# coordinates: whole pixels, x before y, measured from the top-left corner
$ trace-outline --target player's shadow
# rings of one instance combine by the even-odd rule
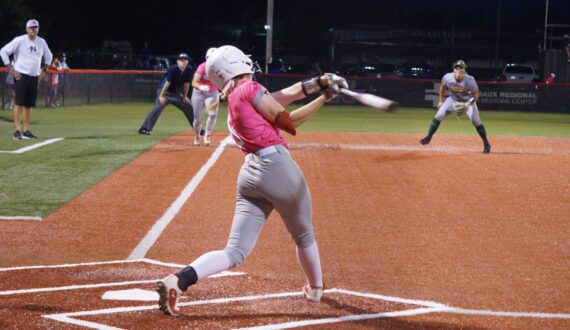
[[[289,313],[250,313],[246,314],[242,313],[231,314],[200,316],[196,314],[182,314],[175,317],[180,320],[199,322],[211,322],[230,321],[239,322],[244,319],[248,324],[238,326],[250,326],[256,319],[263,324],[270,324],[273,319],[278,323],[303,320],[315,320],[329,318],[337,318],[341,316],[352,315],[356,315],[373,314],[378,312],[351,305],[328,297],[323,297],[320,303],[328,305],[331,308],[342,313],[314,313],[309,312]],[[394,317],[382,317],[374,319],[342,322],[338,325],[343,325],[350,329],[350,324],[358,324],[358,327],[380,329],[396,329],[459,330],[486,330],[487,328],[472,326],[465,324],[448,324],[443,321],[439,321],[411,320],[409,316],[406,319]],[[398,309],[399,310],[409,309],[419,307],[414,305],[416,307],[405,306]],[[438,313],[441,319],[445,319],[445,313]],[[392,310],[385,312],[394,312]]]
[[[422,329],[433,330],[437,329],[448,330],[458,330],[462,329],[477,330],[484,330],[485,328],[465,325],[449,324],[442,322],[436,322],[416,321],[393,317],[384,317],[367,320],[353,321],[357,323],[359,326],[383,329]],[[342,303],[334,299],[327,297],[323,297],[321,303],[327,304],[329,307],[354,315],[371,314],[378,313],[358,307],[350,305],[344,302]],[[410,309],[410,306],[398,308],[401,310]],[[345,322],[342,324],[348,324],[352,322]],[[418,308],[415,304],[413,308]],[[439,315],[444,315],[446,314],[439,313]],[[394,311],[385,311],[389,313]]]
[[[451,158],[459,156],[463,156],[466,154],[456,154],[442,153],[410,152],[406,152],[402,153],[398,152],[399,153],[384,153],[373,158],[374,162],[400,162],[421,161],[426,159],[443,158]]]
[[[217,321],[215,322],[232,320],[234,321],[239,320],[250,320],[259,319],[260,322],[271,323],[262,320],[277,319],[281,319],[279,323],[283,322],[283,318],[290,318],[291,320],[308,319],[315,319],[315,314],[307,312],[308,313],[270,313],[248,314],[241,313],[237,314],[211,315],[205,316],[181,314],[175,317],[178,319],[192,321]],[[328,318],[339,317],[335,314],[318,314],[319,318]]]
[[[50,306],[35,304],[21,304],[23,305],[15,306],[17,309],[21,309],[27,311],[33,312],[52,313],[59,313],[64,312],[67,310],[65,308],[57,306]]]

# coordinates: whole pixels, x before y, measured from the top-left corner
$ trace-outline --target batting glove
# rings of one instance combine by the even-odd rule
[[[307,79],[302,81],[302,90],[306,97],[310,95],[321,91],[328,87],[328,85],[327,84],[322,82],[321,79],[324,75],[320,75],[318,76],[313,78]]]
[[[326,81],[327,86],[323,92],[328,100],[329,100],[338,96],[341,88],[348,89],[348,85],[346,80],[342,77],[332,73],[325,73],[322,79]]]
[[[201,85],[197,88],[202,92],[208,92],[210,91],[210,87],[207,85]]]
[[[344,78],[332,73],[324,73],[324,74],[303,81],[302,84],[303,93],[308,96],[317,92],[322,92],[326,95],[328,99],[335,97],[339,94],[341,88],[348,88],[348,84]]]

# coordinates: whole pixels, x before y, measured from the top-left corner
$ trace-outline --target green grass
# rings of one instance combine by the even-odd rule
[[[41,140],[12,141],[12,111],[0,111],[0,150],[5,151],[15,150],[49,138],[64,137],[63,141],[21,154],[0,153],[0,216],[47,216],[165,138],[189,129],[188,124],[181,112],[172,106],[165,109],[151,136],[139,136],[137,130],[152,105],[148,103],[117,104],[33,110],[31,129]],[[384,113],[361,107],[327,106],[301,127],[301,131],[366,132],[424,134],[435,113],[435,109],[415,109],[405,108],[393,114]],[[481,112],[489,135],[504,135],[570,137],[570,115],[500,112]],[[468,119],[459,120],[450,117],[442,123],[438,133],[451,134],[476,134]],[[225,109],[221,108],[217,129],[226,130]]]

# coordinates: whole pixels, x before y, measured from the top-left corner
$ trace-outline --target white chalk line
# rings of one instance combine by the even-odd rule
[[[41,221],[43,220],[42,217],[36,216],[0,216],[0,221]]]
[[[79,267],[88,266],[109,265],[113,264],[134,263],[140,262],[162,266],[177,268],[181,268],[187,265],[168,263],[146,258],[140,258],[142,259],[122,260],[117,260],[94,262],[77,263],[69,264],[43,265],[26,266],[10,267],[4,268],[0,268],[0,272],[7,271],[14,271],[36,269],[63,268]]]
[[[471,147],[438,146],[393,145],[383,144],[341,144],[319,143],[292,143],[289,147],[293,150],[311,149],[338,150],[370,151],[395,151],[418,152],[432,152],[451,153],[455,154],[462,153],[480,151],[479,148]]]
[[[120,286],[133,285],[155,283],[160,279],[153,279],[151,280],[127,281],[121,282],[99,283],[95,284],[73,285],[57,287],[37,288],[16,290],[0,291],[0,296],[37,293],[48,292],[66,291],[84,289],[107,287]]]
[[[436,302],[401,298],[368,293],[364,293],[341,289],[329,289],[324,292],[351,295],[406,304],[413,304],[428,307],[422,309],[376,314],[358,315],[328,319],[302,321],[302,323],[291,323],[271,325],[276,329],[281,329],[316,324],[336,322],[344,322],[354,320],[361,320],[373,318],[412,315],[442,311],[453,313],[499,316],[528,317],[555,318],[570,318],[570,314],[529,313],[521,312],[504,312],[471,310],[445,306]],[[102,324],[74,319],[70,316],[82,316],[139,311],[157,309],[157,305],[147,306],[127,307],[61,314],[43,316],[60,322],[98,329],[117,329]],[[41,288],[21,290],[2,291],[0,295],[8,295],[71,290],[115,286],[155,283],[158,279],[148,280],[78,285],[50,288]],[[0,271],[50,268],[59,268],[141,262],[179,268],[185,265],[160,262],[155,260],[145,258],[137,260],[119,260],[103,262],[96,262],[42,266],[35,266],[4,268]],[[210,304],[218,304],[263,299],[301,296],[300,292],[283,293],[215,299],[209,300],[185,302],[181,303],[180,307]],[[225,276],[235,276],[244,273],[229,273]],[[217,278],[225,275],[219,273]]]
[[[135,260],[118,260],[99,262],[93,262],[69,264],[49,265],[12,267],[6,268],[0,268],[0,272],[31,270],[44,269],[81,267],[132,263],[144,263],[175,268],[182,268],[186,266],[181,264],[167,263],[146,258]],[[35,293],[73,290],[106,287],[155,283],[160,279],[153,279],[149,280],[129,281],[120,282],[98,283],[94,284],[74,285],[57,287],[39,288],[15,290],[0,291],[0,296]],[[208,277],[211,278],[218,278],[232,276],[241,276],[247,274],[243,272],[237,272],[225,271]]]
[[[389,317],[406,316],[437,312],[446,312],[464,314],[523,317],[557,318],[570,319],[570,314],[533,313],[521,312],[502,312],[483,310],[474,310],[450,307],[434,302],[407,299],[366,293],[362,293],[340,289],[330,289],[325,292],[350,294],[358,296],[395,302],[431,306],[427,307],[401,311],[375,314],[353,315],[335,318],[301,321],[255,327],[253,329],[284,329],[317,324],[334,323],[370,319],[382,317]],[[119,329],[98,323],[74,319],[70,316],[84,316],[158,309],[157,305],[149,306],[127,307],[71,313],[44,315],[44,317],[70,324],[99,329]],[[408,146],[378,145],[365,145],[347,144],[341,145],[313,144],[297,145],[297,148],[341,149],[356,150],[425,151],[427,148]],[[210,304],[218,304],[260,299],[279,298],[302,295],[298,292],[239,297],[187,302],[178,305],[182,307],[186,306]],[[145,262],[173,267],[181,267],[185,265],[165,263],[144,258],[134,259],[105,262],[42,266],[15,267],[0,269],[0,271],[47,268],[57,268],[131,262]],[[120,282],[100,284],[94,284],[83,286],[71,286],[56,288],[43,288],[30,290],[70,290],[79,288],[122,285],[149,283],[157,281],[155,280]],[[202,176],[198,178],[188,198],[217,159],[226,145],[223,141],[208,161],[188,185],[189,187],[200,172],[204,172]],[[470,152],[479,149],[451,147],[436,147],[429,150],[441,152],[452,153]],[[29,151],[25,150],[17,153]]]
[[[219,145],[207,161],[190,181],[173,203],[161,217],[156,222],[145,236],[131,253],[128,259],[138,259],[143,258],[158,239],[162,233],[178,213],[186,202],[191,196],[210,169],[215,163],[231,139],[229,135]]]
[[[356,321],[360,321],[381,318],[412,316],[423,314],[446,311],[446,307],[440,308],[427,307],[425,308],[419,308],[392,312],[369,314],[361,314],[327,318],[319,319],[297,321],[273,324],[252,327],[240,328],[235,328],[241,330],[268,330],[287,329],[310,326],[313,325],[328,324],[345,322]]]
[[[42,142],[27,146],[16,150],[10,151],[1,151],[0,149],[0,153],[17,154],[21,154],[41,147],[57,142],[64,140],[64,138],[52,138],[54,139],[49,139]]]
[[[555,313],[509,312],[482,310],[475,310],[453,307],[430,301],[418,300],[387,296],[369,293],[365,293],[334,288],[325,290],[329,294],[342,294],[351,295],[373,299],[422,306],[421,308],[370,314],[359,314],[321,319],[315,319],[281,323],[245,328],[240,329],[285,329],[301,327],[312,325],[338,323],[352,321],[359,321],[380,318],[412,316],[429,313],[447,313],[492,316],[522,317],[533,318],[553,318],[570,319],[570,314]],[[45,315],[43,317],[66,323],[97,329],[118,329],[104,324],[73,319],[74,317],[91,316],[157,310],[158,306],[154,304],[141,306],[123,307]],[[275,299],[302,296],[302,292],[285,292],[279,293],[214,299],[206,300],[183,302],[177,306],[182,307],[195,306],[213,304],[220,304],[267,299]]]
[[[0,151],[0,153],[17,154],[21,154],[25,152],[33,150],[41,147],[47,145],[63,140],[63,138],[56,138],[52,139],[49,139],[42,142],[11,151]],[[0,221],[42,221],[42,218],[37,216],[0,216]]]
[[[323,150],[342,150],[365,151],[398,151],[402,152],[439,153],[455,154],[476,153],[481,153],[483,146],[475,145],[470,147],[437,145],[431,144],[427,146],[416,145],[370,144],[346,144],[324,143],[290,143],[290,150],[318,149]],[[492,151],[491,154],[496,153],[534,154],[547,155],[570,155],[570,150],[553,150],[547,147],[541,148],[520,148],[508,146],[501,146],[501,150],[497,152]]]

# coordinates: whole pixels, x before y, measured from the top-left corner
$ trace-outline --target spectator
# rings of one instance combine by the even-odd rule
[[[47,89],[46,98],[46,102],[45,107],[54,107],[58,106],[57,102],[59,85],[59,72],[63,70],[58,59],[59,58],[54,58],[49,68],[51,71],[46,76]]]
[[[144,69],[149,69],[150,67],[150,58],[151,50],[148,42],[145,42],[141,52],[142,52],[142,59],[144,67]]]
[[[14,82],[14,78],[12,74],[7,73],[6,77],[7,93],[7,98],[6,102],[4,106],[5,109],[13,109],[14,107],[15,91]]]
[[[69,71],[70,69],[66,61],[67,57],[66,58],[66,53],[61,53],[58,57],[59,63],[61,67],[61,72],[58,77],[59,81],[59,92],[56,97],[56,103],[58,103],[62,107],[64,103],[64,99],[66,75],[65,73]]]
[[[15,104],[13,112],[15,130],[12,138],[15,140],[37,138],[29,129],[31,113],[31,109],[36,106],[38,86],[38,80],[41,80],[45,74],[52,60],[53,56],[45,40],[38,36],[39,28],[39,22],[34,19],[29,19],[26,24],[26,34],[15,38],[0,50],[0,55],[9,72],[15,78]],[[14,56],[14,64],[12,65],[8,57],[13,54]],[[42,67],[42,58],[44,58],[44,64]],[[21,125],[21,119],[23,119],[23,125]]]
[[[570,63],[570,31],[564,35],[564,48],[566,51],[566,57],[569,63]]]
[[[323,73],[322,68],[321,70],[320,63],[318,62],[314,62],[311,67],[310,72],[310,73],[314,75]]]
[[[553,84],[555,81],[555,77],[557,76],[553,73],[551,73],[545,78],[544,83],[547,84]]]

